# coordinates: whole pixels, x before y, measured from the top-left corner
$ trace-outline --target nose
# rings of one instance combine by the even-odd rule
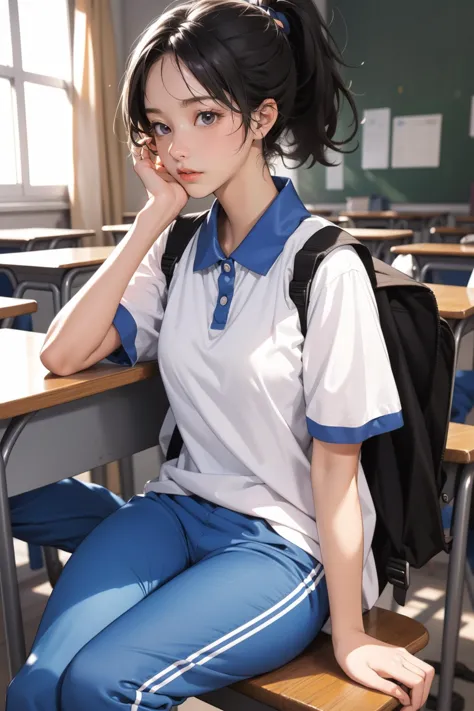
[[[178,161],[186,160],[189,156],[189,150],[182,136],[178,135],[175,133],[173,137],[173,140],[170,144],[168,150],[169,155],[175,160]]]

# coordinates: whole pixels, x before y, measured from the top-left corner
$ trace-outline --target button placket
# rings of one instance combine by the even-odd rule
[[[211,326],[212,329],[216,329],[223,330],[227,322],[229,310],[233,297],[235,274],[235,265],[233,260],[223,260],[221,264],[221,272],[218,279],[218,295]]]

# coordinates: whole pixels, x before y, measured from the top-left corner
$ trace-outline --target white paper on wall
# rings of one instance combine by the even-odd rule
[[[394,117],[393,122],[392,151],[392,168],[422,168],[426,167],[439,168],[440,162],[442,120],[442,114],[432,114],[430,115],[423,115]]]
[[[362,139],[362,167],[364,170],[377,169],[387,169],[389,166],[390,122],[391,112],[390,108],[383,108],[379,109],[371,109],[364,112]]]
[[[326,152],[326,158],[332,163],[337,163],[334,165],[326,168],[326,190],[344,190],[344,155],[328,149]]]

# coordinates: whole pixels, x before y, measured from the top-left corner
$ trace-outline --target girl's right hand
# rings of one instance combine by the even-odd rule
[[[148,195],[148,203],[153,204],[157,204],[162,207],[166,207],[167,211],[171,211],[177,216],[186,204],[189,196],[185,190],[168,172],[162,163],[159,157],[154,155],[149,148],[149,144],[153,141],[153,137],[145,137],[141,142],[141,147],[133,147],[132,154],[134,169],[144,185]]]

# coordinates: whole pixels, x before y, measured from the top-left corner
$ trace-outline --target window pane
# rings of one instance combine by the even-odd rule
[[[0,65],[12,66],[13,62],[12,57],[12,50],[9,11],[9,0],[0,0]]]
[[[68,185],[72,163],[72,116],[70,100],[65,90],[43,85],[25,82],[25,96],[30,184],[34,186],[59,185]]]
[[[16,125],[17,125],[17,115],[15,98],[12,86],[9,80],[4,78],[0,78],[0,154],[1,158],[0,163],[0,184],[5,185],[10,185],[19,183],[20,179],[18,167],[18,145]]]
[[[23,70],[67,80],[71,80],[71,57],[67,0],[18,0],[20,27],[22,60]]]

